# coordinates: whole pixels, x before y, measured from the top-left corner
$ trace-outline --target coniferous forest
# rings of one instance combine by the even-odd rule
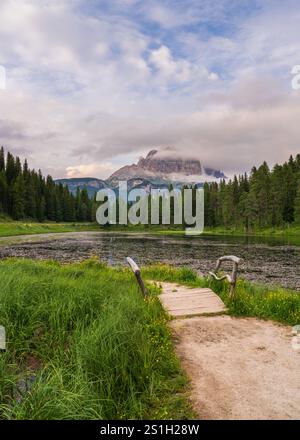
[[[227,182],[204,184],[205,204],[205,225],[211,227],[217,227],[219,226],[227,228],[232,227],[237,228],[242,227],[246,230],[273,227],[282,227],[294,224],[300,225],[300,153],[294,158],[290,157],[288,161],[281,165],[276,164],[271,171],[265,161],[259,168],[253,167],[249,177],[247,174],[235,177]]]
[[[19,157],[14,157],[9,151],[6,156],[3,147],[0,149],[0,212],[9,216],[16,220],[26,219],[30,219],[41,222],[46,220],[60,222],[87,221],[91,221],[92,203],[89,198],[86,190],[78,190],[76,196],[71,193],[66,186],[56,184],[51,176],[43,177],[41,171],[30,170],[26,159],[22,164]]]
[[[274,227],[282,227],[294,224],[300,225],[300,153],[294,158],[290,157],[288,161],[281,165],[276,164],[271,171],[266,162],[257,168],[253,167],[250,174],[236,176],[231,180],[204,184],[205,204],[205,226],[211,227],[240,228],[247,230]],[[41,222],[46,221],[66,222],[83,221],[95,221],[96,202],[90,199],[86,189],[78,190],[76,195],[71,194],[67,186],[55,183],[51,176],[44,177],[41,172],[29,169],[27,160],[21,163],[20,158],[13,156],[9,151],[6,155],[2,146],[0,153],[0,212],[16,220],[29,219]]]

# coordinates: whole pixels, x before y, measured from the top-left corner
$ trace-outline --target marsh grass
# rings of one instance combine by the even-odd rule
[[[54,262],[38,262],[12,259],[0,261],[0,323],[6,327],[7,339],[7,351],[0,353],[0,419],[119,419],[142,418],[189,418],[193,416],[185,394],[187,382],[173,350],[170,334],[166,324],[167,319],[157,297],[157,289],[149,287],[150,297],[146,301],[142,298],[132,274],[126,269],[111,269],[95,260],[89,260],[83,263],[64,265]],[[34,377],[34,384],[26,391],[21,392],[19,383],[27,377]]]

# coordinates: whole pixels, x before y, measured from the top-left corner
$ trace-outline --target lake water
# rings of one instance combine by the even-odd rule
[[[159,262],[167,263],[179,267],[185,266],[195,269],[201,273],[206,273],[214,267],[217,259],[224,255],[236,255],[243,259],[240,269],[240,273],[245,279],[280,285],[300,290],[300,247],[290,243],[287,239],[269,239],[258,237],[206,236],[178,236],[172,235],[166,236],[142,234],[131,234],[86,232],[87,233],[69,233],[52,236],[46,235],[27,238],[30,242],[9,244],[9,246],[2,240],[0,248],[0,258],[11,256],[27,257],[41,259],[56,259],[62,261],[77,261],[95,255],[112,265],[125,264],[125,258],[130,255],[140,265]]]

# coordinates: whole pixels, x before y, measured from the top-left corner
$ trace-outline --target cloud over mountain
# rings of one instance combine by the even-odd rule
[[[266,159],[271,163],[284,160],[287,155],[299,152],[300,93],[291,89],[291,68],[299,62],[298,28],[300,13],[299,3],[295,0],[218,1],[198,0],[161,1],[119,0],[110,1],[56,0],[45,2],[34,0],[3,0],[0,5],[0,64],[6,68],[7,88],[0,91],[0,141],[12,151],[20,152],[25,151],[32,165],[58,177],[79,174],[93,166],[106,178],[108,164],[115,168],[127,163],[128,159],[145,153],[155,145],[174,145],[199,157],[210,167],[221,169],[227,174],[246,171],[254,164]]]

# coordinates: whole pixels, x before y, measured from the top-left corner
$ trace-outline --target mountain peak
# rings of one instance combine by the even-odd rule
[[[196,159],[192,159],[181,157],[176,150],[172,150],[170,148],[161,151],[155,150],[151,150],[145,158],[140,158],[138,162],[137,166],[146,172],[155,173],[159,175],[163,174],[165,176],[176,173],[177,174],[182,174],[185,176],[190,176],[192,175],[197,176],[202,174],[202,169],[200,161]]]
[[[140,157],[137,164],[122,167],[110,176],[109,181],[126,180],[133,178],[142,178],[152,180],[160,180],[174,182],[198,182],[209,181],[227,177],[221,171],[203,167],[199,159],[190,155],[177,150],[173,147],[167,147],[163,149],[154,149],[150,150],[146,157]]]
[[[77,187],[81,189],[85,187],[88,191],[89,195],[92,195],[100,189],[107,188],[117,188],[119,181],[127,181],[128,189],[137,188],[154,188],[167,187],[171,184],[181,187],[184,184],[200,184],[204,182],[210,182],[226,178],[223,172],[212,168],[202,166],[200,160],[190,154],[179,151],[172,147],[167,147],[162,149],[154,149],[150,150],[146,157],[140,157],[137,164],[127,165],[123,166],[115,172],[105,181],[99,179],[87,178],[59,179],[56,183],[61,183],[68,186],[72,193],[76,193]]]

